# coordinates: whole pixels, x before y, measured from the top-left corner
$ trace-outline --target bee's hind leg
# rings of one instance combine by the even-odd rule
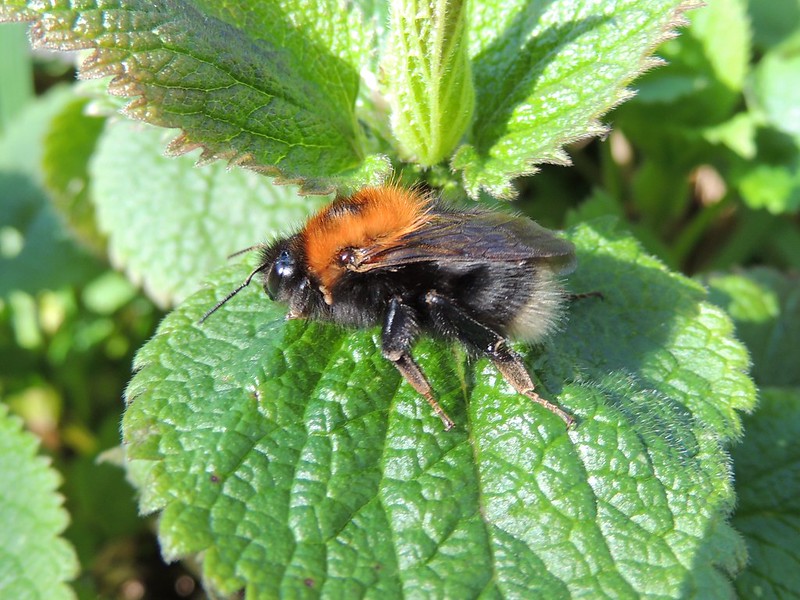
[[[446,431],[454,428],[454,423],[441,407],[435,398],[430,384],[422,371],[411,355],[411,346],[419,332],[419,328],[416,315],[413,309],[402,303],[400,298],[395,297],[391,301],[384,322],[382,333],[382,348],[383,356],[392,362],[412,387],[427,400],[432,409],[442,421]]]
[[[561,418],[569,428],[574,424],[574,418],[559,407],[538,395],[532,380],[520,356],[509,347],[506,339],[494,330],[475,319],[448,298],[432,290],[426,296],[426,301],[430,308],[431,314],[438,327],[445,332],[455,336],[463,343],[489,357],[503,376],[517,392],[526,396]]]

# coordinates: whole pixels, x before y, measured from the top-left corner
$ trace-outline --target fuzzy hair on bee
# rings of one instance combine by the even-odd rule
[[[520,393],[551,411],[570,426],[574,419],[562,409],[538,395],[520,356],[508,344],[509,338],[538,343],[556,328],[568,297],[559,279],[576,268],[574,246],[527,218],[478,208],[464,209],[450,206],[424,190],[390,185],[362,189],[351,196],[339,197],[307,221],[299,231],[268,245],[252,247],[260,250],[260,263],[244,282],[203,315],[202,322],[260,275],[268,298],[288,305],[287,319],[305,318],[357,327],[382,326],[382,351],[414,389],[425,398],[448,430],[455,424],[437,402],[432,387],[411,354],[414,343],[423,333],[461,342],[471,353],[488,356],[507,381]]]

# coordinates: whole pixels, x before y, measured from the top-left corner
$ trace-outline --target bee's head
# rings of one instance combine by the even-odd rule
[[[264,290],[272,301],[289,302],[298,289],[302,288],[307,279],[303,271],[302,261],[293,247],[292,238],[277,241],[263,251],[261,257],[263,284]]]
[[[263,288],[271,300],[289,304],[288,318],[306,317],[311,300],[312,290],[307,274],[301,248],[295,235],[275,242],[269,246],[254,246],[238,253],[261,248],[261,262],[248,276],[245,281],[209,310],[199,321],[201,323],[247,286],[258,273],[263,277]]]
[[[262,252],[261,272],[263,277],[263,286],[264,290],[271,300],[289,304],[289,318],[301,317],[306,315],[310,299],[311,287],[301,249],[296,235],[286,239],[276,241]]]

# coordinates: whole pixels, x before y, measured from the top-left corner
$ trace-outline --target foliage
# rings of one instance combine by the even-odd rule
[[[66,88],[55,88],[38,100],[30,98],[21,110],[5,123],[0,141],[0,395],[0,413],[9,408],[38,436],[44,449],[54,456],[52,468],[32,456],[37,447],[32,438],[19,430],[19,418],[4,415],[3,449],[0,453],[4,525],[9,538],[2,545],[6,553],[1,597],[18,598],[74,597],[63,582],[74,576],[76,569],[75,551],[84,571],[72,587],[82,599],[110,595],[132,579],[141,579],[145,553],[156,545],[148,540],[147,525],[138,518],[134,500],[119,468],[96,462],[100,451],[119,444],[120,395],[129,374],[133,351],[147,339],[159,318],[150,301],[140,296],[127,280],[107,268],[71,236],[48,198],[46,156],[57,156],[47,149],[80,141],[91,144],[90,135],[68,140],[52,133],[64,127],[58,118],[77,101],[73,93]],[[65,533],[75,550],[57,537],[68,521],[54,490],[59,479],[52,469],[57,467],[64,481],[65,506],[71,521]],[[77,158],[92,154],[85,147],[71,156],[70,172],[81,173]],[[146,581],[150,589],[164,589],[157,576]],[[120,562],[120,554],[129,556],[123,569],[106,566]],[[90,575],[95,568],[103,572],[94,582]],[[61,178],[67,188],[78,189]]]
[[[73,586],[79,597],[118,596],[133,581],[158,598],[193,580],[183,571],[157,571],[152,544],[116,462],[122,462],[138,492],[140,511],[157,513],[160,550],[168,560],[185,557],[209,590],[255,597],[444,597],[586,595],[700,597],[798,594],[796,492],[784,482],[796,476],[797,385],[791,351],[798,336],[797,280],[784,272],[799,265],[796,86],[800,11],[785,4],[716,0],[693,12],[680,38],[670,39],[687,7],[679,2],[437,2],[353,3],[288,0],[273,2],[0,0],[0,19],[30,21],[33,45],[56,49],[88,48],[80,74],[102,82],[53,87],[36,99],[20,64],[0,74],[0,399],[39,436],[62,474],[71,527],[66,531],[84,570]],[[196,320],[252,269],[251,257],[225,266],[225,255],[285,232],[329,199],[301,194],[348,191],[392,177],[406,183],[422,179],[456,202],[520,196],[515,208],[565,232],[578,248],[580,269],[568,280],[571,291],[601,290],[605,296],[575,302],[561,331],[539,348],[519,347],[541,391],[580,418],[575,430],[511,392],[490,366],[430,339],[414,350],[458,428],[448,433],[379,353],[376,333],[292,322],[253,285],[199,327]],[[160,315],[152,303],[175,309],[138,353],[123,426],[125,456],[99,452],[119,444],[120,397],[134,351],[150,336]],[[1,25],[0,49],[27,57],[19,28]],[[746,352],[749,348],[763,406],[741,423],[737,413],[755,405]],[[71,68],[37,58],[39,82]],[[68,550],[48,572],[61,582],[71,574]],[[49,541],[61,529],[33,521],[30,529]],[[699,272],[711,295],[699,285],[672,271]],[[614,127],[604,144],[583,141],[608,129]],[[727,448],[744,438],[732,451],[737,511]],[[32,451],[29,442],[12,442],[10,452]],[[108,84],[127,104],[101,96]],[[771,270],[734,270],[755,263],[772,264]],[[148,124],[119,120],[123,112]]]
[[[29,433],[22,431],[21,419],[7,415],[7,407],[0,405],[0,485],[3,491],[0,495],[0,518],[5,525],[0,536],[0,595],[9,598],[74,598],[72,591],[64,582],[73,577],[78,566],[73,549],[59,535],[67,524],[67,513],[60,507],[61,499],[55,492],[58,482],[58,474],[40,457],[36,456],[37,439]]]
[[[396,154],[379,130],[361,128],[379,118],[370,102],[365,103],[366,115],[358,114],[359,73],[369,64],[369,53],[381,43],[380,36],[371,34],[359,11],[349,11],[336,1],[239,4],[194,3],[183,0],[104,2],[102,6],[58,1],[43,7],[23,0],[2,0],[0,16],[34,21],[32,38],[37,46],[58,49],[95,48],[81,69],[85,77],[113,76],[110,92],[135,98],[125,109],[129,116],[183,131],[170,144],[171,152],[182,153],[203,146],[202,160],[222,158],[302,184],[306,191],[351,187],[385,178],[389,172],[388,154]],[[611,4],[589,3],[576,13],[571,2],[553,2],[545,9],[523,1],[477,4],[468,16],[461,3],[413,2],[396,2],[383,84],[395,109],[391,122],[404,150],[426,167],[452,155],[452,168],[463,172],[464,187],[475,197],[482,188],[497,196],[512,196],[511,177],[533,172],[535,163],[568,161],[561,145],[603,131],[596,118],[627,96],[623,85],[651,64],[647,55],[677,21],[679,1]],[[461,132],[469,125],[473,94],[478,108],[465,144],[458,146]],[[468,55],[474,64],[476,92],[472,92]],[[596,55],[604,56],[603,67],[597,70]]]
[[[752,351],[754,379],[762,386],[759,411],[745,419],[747,434],[743,444],[734,449],[738,503],[733,519],[734,526],[744,535],[748,545],[749,563],[735,584],[741,597],[781,598],[795,595],[800,588],[797,573],[800,526],[797,483],[800,470],[800,414],[800,375],[793,357],[800,330],[800,280],[797,276],[787,277],[772,269],[762,267],[732,274],[710,276],[707,281],[711,291],[711,299],[729,311],[736,321],[742,337]]]
[[[673,595],[680,589],[712,598],[731,594],[724,576],[741,569],[744,551],[722,517],[731,502],[726,463],[718,444],[738,432],[737,408],[749,408],[753,396],[744,349],[730,339],[730,321],[702,300],[702,289],[643,254],[635,242],[606,222],[576,228],[571,234],[585,268],[572,281],[577,290],[602,286],[598,273],[617,282],[604,301],[574,306],[569,326],[542,351],[529,354],[537,370],[548,374],[544,386],[582,421],[569,435],[558,418],[519,399],[483,360],[471,366],[439,344],[426,344],[416,353],[460,431],[449,433],[381,355],[375,331],[352,333],[317,324],[285,323],[283,309],[264,302],[258,289],[237,298],[236,307],[198,326],[197,320],[213,301],[213,290],[199,292],[171,314],[139,354],[123,426],[128,456],[146,510],[162,510],[159,534],[166,556],[205,555],[205,576],[227,594],[243,588],[254,597],[313,595],[348,598],[368,593],[474,597],[487,590],[501,596],[514,596],[533,585],[544,598],[627,590],[632,595]],[[213,279],[218,289],[231,289],[243,269],[229,269]],[[607,322],[625,324],[609,332]]]

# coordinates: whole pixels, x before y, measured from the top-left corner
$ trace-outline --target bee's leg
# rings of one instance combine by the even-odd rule
[[[411,308],[404,304],[396,297],[391,300],[384,322],[382,333],[382,350],[384,357],[391,361],[413,388],[427,400],[433,410],[440,418],[446,430],[453,428],[454,423],[441,407],[435,398],[431,387],[424,374],[411,355],[411,346],[418,333],[419,329],[415,313]]]
[[[574,422],[574,418],[556,405],[539,396],[520,356],[509,347],[505,338],[494,330],[473,318],[449,299],[433,290],[426,295],[426,301],[430,307],[431,313],[438,326],[445,331],[451,332],[463,343],[481,352],[489,357],[506,380],[520,393],[557,415],[570,427]]]

